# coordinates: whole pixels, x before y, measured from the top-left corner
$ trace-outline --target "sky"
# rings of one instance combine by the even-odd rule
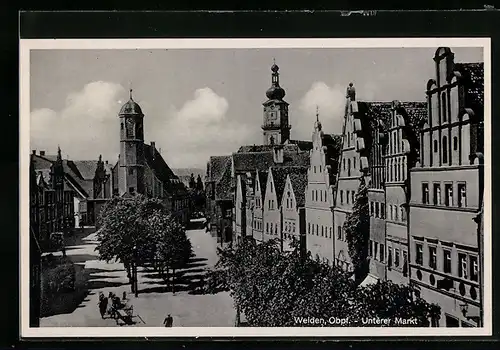
[[[265,93],[271,84],[271,67],[274,58],[280,69],[280,84],[286,91],[285,99],[288,103],[292,139],[311,140],[317,105],[324,132],[341,133],[346,86],[353,81],[358,100],[375,101],[424,101],[426,83],[435,73],[433,58],[436,48],[304,49],[282,49],[246,49],[82,50],[32,50],[30,57],[30,146],[32,150],[45,150],[47,154],[55,154],[59,145],[64,158],[76,160],[104,159],[114,163],[119,153],[119,120],[117,115],[121,106],[129,99],[129,88],[132,87],[134,100],[139,103],[144,113],[145,142],[154,141],[171,168],[193,167],[204,168],[210,156],[232,154],[243,144],[262,144],[263,103],[266,99]],[[455,55],[455,62],[483,62],[482,48],[451,48]]]

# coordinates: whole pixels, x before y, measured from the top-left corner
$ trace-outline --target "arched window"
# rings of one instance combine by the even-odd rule
[[[448,163],[448,152],[447,145],[448,147],[447,141],[447,137],[445,136],[443,136],[443,143],[442,147],[443,157],[443,162],[444,164]]]
[[[401,181],[401,161],[402,160],[398,159],[397,169],[397,173],[398,181]]]
[[[356,169],[356,158],[353,158],[353,169]]]
[[[448,120],[447,111],[447,106],[446,91],[445,91],[441,93],[442,109],[442,114],[443,118],[442,118],[441,122],[447,121]]]
[[[453,144],[454,146],[453,145],[455,152],[458,148],[458,138],[455,136],[453,139]]]
[[[348,176],[352,175],[351,174],[351,161],[352,160],[348,159],[348,170],[347,168],[348,172]]]
[[[434,152],[437,152],[438,148],[438,144],[437,140],[434,140]]]

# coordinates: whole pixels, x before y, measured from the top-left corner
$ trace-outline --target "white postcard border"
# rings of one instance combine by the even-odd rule
[[[269,39],[20,39],[20,46],[20,179],[20,317],[20,335],[24,338],[38,338],[111,337],[118,338],[141,337],[386,337],[419,336],[492,336],[492,298],[491,195],[491,166],[491,49],[490,38],[382,38],[298,39],[275,38]],[[29,326],[29,208],[29,180],[30,128],[30,50],[85,49],[218,49],[282,48],[415,48],[420,47],[436,48],[441,46],[456,47],[482,47],[484,60],[484,122],[485,126],[484,193],[484,289],[484,328],[423,328],[321,327],[317,328],[301,327],[265,328],[255,327],[176,327],[172,328],[154,327],[48,327],[33,328]]]

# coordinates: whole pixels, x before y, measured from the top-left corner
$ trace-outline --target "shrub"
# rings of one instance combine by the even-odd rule
[[[47,271],[47,282],[48,292],[51,294],[61,293],[74,291],[75,287],[75,277],[76,273],[75,269],[74,264],[70,263],[65,264],[61,265]]]

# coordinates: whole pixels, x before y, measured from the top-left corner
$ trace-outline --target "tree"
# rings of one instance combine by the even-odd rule
[[[311,326],[299,321],[304,318],[313,317],[327,320],[331,318],[348,319],[349,322],[338,326],[360,326],[362,317],[396,318],[400,316],[406,319],[413,317],[417,320],[417,326],[427,326],[430,318],[438,317],[440,309],[437,305],[429,304],[422,299],[414,297],[413,289],[408,286],[397,285],[390,282],[380,282],[375,285],[360,287],[351,279],[351,275],[334,266],[312,259],[310,253],[306,256],[301,252],[298,242],[292,243],[292,252],[280,252],[279,242],[275,240],[258,244],[250,240],[245,240],[235,248],[218,249],[219,259],[215,269],[209,273],[208,288],[213,293],[229,288],[237,313],[243,312],[250,326],[271,327],[294,326]]]
[[[192,246],[190,241],[187,237],[183,228],[179,222],[170,216],[166,216],[161,213],[155,213],[151,222],[158,232],[157,241],[157,246],[155,259],[157,263],[157,269],[164,280],[168,282],[170,281],[170,269],[172,269],[172,289],[174,289],[175,282],[174,278],[175,274],[175,270],[184,266],[188,263],[192,253]]]
[[[194,189],[196,186],[195,177],[194,179],[194,175],[195,174],[191,173],[189,183],[189,188]]]
[[[113,260],[122,262],[126,268],[132,292],[135,292],[134,287],[134,272],[139,264],[147,262],[153,261],[155,255],[158,232],[154,225],[149,222],[155,213],[166,213],[166,209],[160,200],[147,197],[140,195],[129,198],[122,198],[116,197],[112,199],[105,205],[98,218],[100,228],[97,234],[98,244],[96,248],[99,254],[99,258],[108,262]]]
[[[348,214],[346,220],[343,225],[343,228],[346,234],[346,238],[348,245],[348,251],[353,265],[355,278],[358,281],[364,277],[368,268],[368,250],[370,223],[368,196],[368,189],[365,183],[364,177],[361,177],[352,212]]]
[[[204,186],[200,175],[198,174],[196,182],[196,189],[198,192],[202,192],[204,190]]]

